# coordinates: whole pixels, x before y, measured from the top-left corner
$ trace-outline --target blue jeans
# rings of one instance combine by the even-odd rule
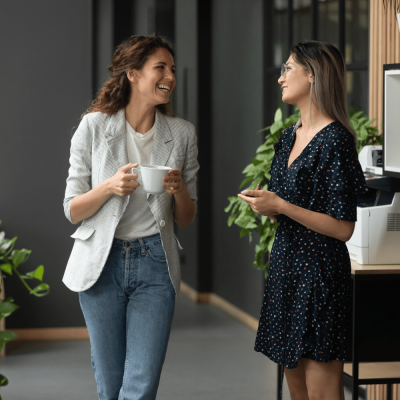
[[[152,400],[156,398],[162,367],[165,359],[175,304],[175,292],[169,276],[167,263],[160,236],[158,234],[128,242],[115,238],[103,271],[95,285],[87,290],[79,293],[79,299],[89,333],[91,345],[92,365],[96,378],[99,400]]]

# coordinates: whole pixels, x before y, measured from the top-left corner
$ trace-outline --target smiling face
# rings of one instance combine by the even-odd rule
[[[148,59],[140,71],[135,70],[131,70],[127,72],[128,79],[130,80],[132,87],[132,92],[131,96],[133,96],[140,101],[143,101],[150,105],[155,106],[161,104],[165,104],[169,102],[169,97],[173,90],[176,84],[175,73],[175,67],[173,57],[167,49],[163,48],[158,48]]]
[[[294,105],[298,105],[304,101],[309,101],[310,91],[310,87],[313,77],[311,73],[307,71],[301,66],[295,62],[292,54],[286,62],[287,69],[285,76],[281,76],[278,80],[278,82],[281,86],[282,90],[282,101],[289,104]]]

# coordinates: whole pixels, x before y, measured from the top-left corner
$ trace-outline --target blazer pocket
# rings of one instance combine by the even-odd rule
[[[95,231],[95,229],[89,226],[85,225],[84,226],[80,226],[71,236],[71,238],[85,240],[89,239],[93,234]]]
[[[187,156],[172,156],[168,161],[166,165],[170,167],[170,168],[182,170],[186,157]]]

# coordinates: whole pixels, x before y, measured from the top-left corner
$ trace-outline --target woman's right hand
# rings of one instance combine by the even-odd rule
[[[107,190],[109,194],[115,194],[119,196],[126,196],[132,194],[137,188],[140,184],[137,182],[138,176],[137,174],[131,174],[127,173],[130,169],[138,166],[139,164],[135,164],[129,163],[119,169],[117,173],[106,181]]]

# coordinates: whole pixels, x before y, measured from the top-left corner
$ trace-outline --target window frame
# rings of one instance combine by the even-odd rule
[[[274,36],[272,18],[274,18],[275,6],[275,1],[271,0],[264,0],[264,8],[263,12],[264,24],[264,74],[264,125],[269,125],[274,121],[271,118],[273,112],[275,112],[275,103],[273,103],[274,96],[271,96],[271,91],[267,84],[273,75],[280,75],[280,68],[273,67],[269,65],[269,61],[273,56],[272,51],[274,43]],[[346,8],[346,0],[338,0],[338,11],[339,15],[338,26],[338,40],[340,52],[345,56],[346,36],[346,22],[345,18]],[[368,50],[367,61],[361,62],[346,63],[346,71],[358,72],[366,70],[369,76],[369,68],[370,14],[370,3],[368,0]],[[311,40],[318,40],[319,32],[318,33],[319,0],[312,0],[311,5]],[[288,10],[287,14],[288,22],[288,49],[292,46],[294,38],[294,0],[288,0]],[[294,112],[294,107],[289,104],[288,109],[289,116]]]

